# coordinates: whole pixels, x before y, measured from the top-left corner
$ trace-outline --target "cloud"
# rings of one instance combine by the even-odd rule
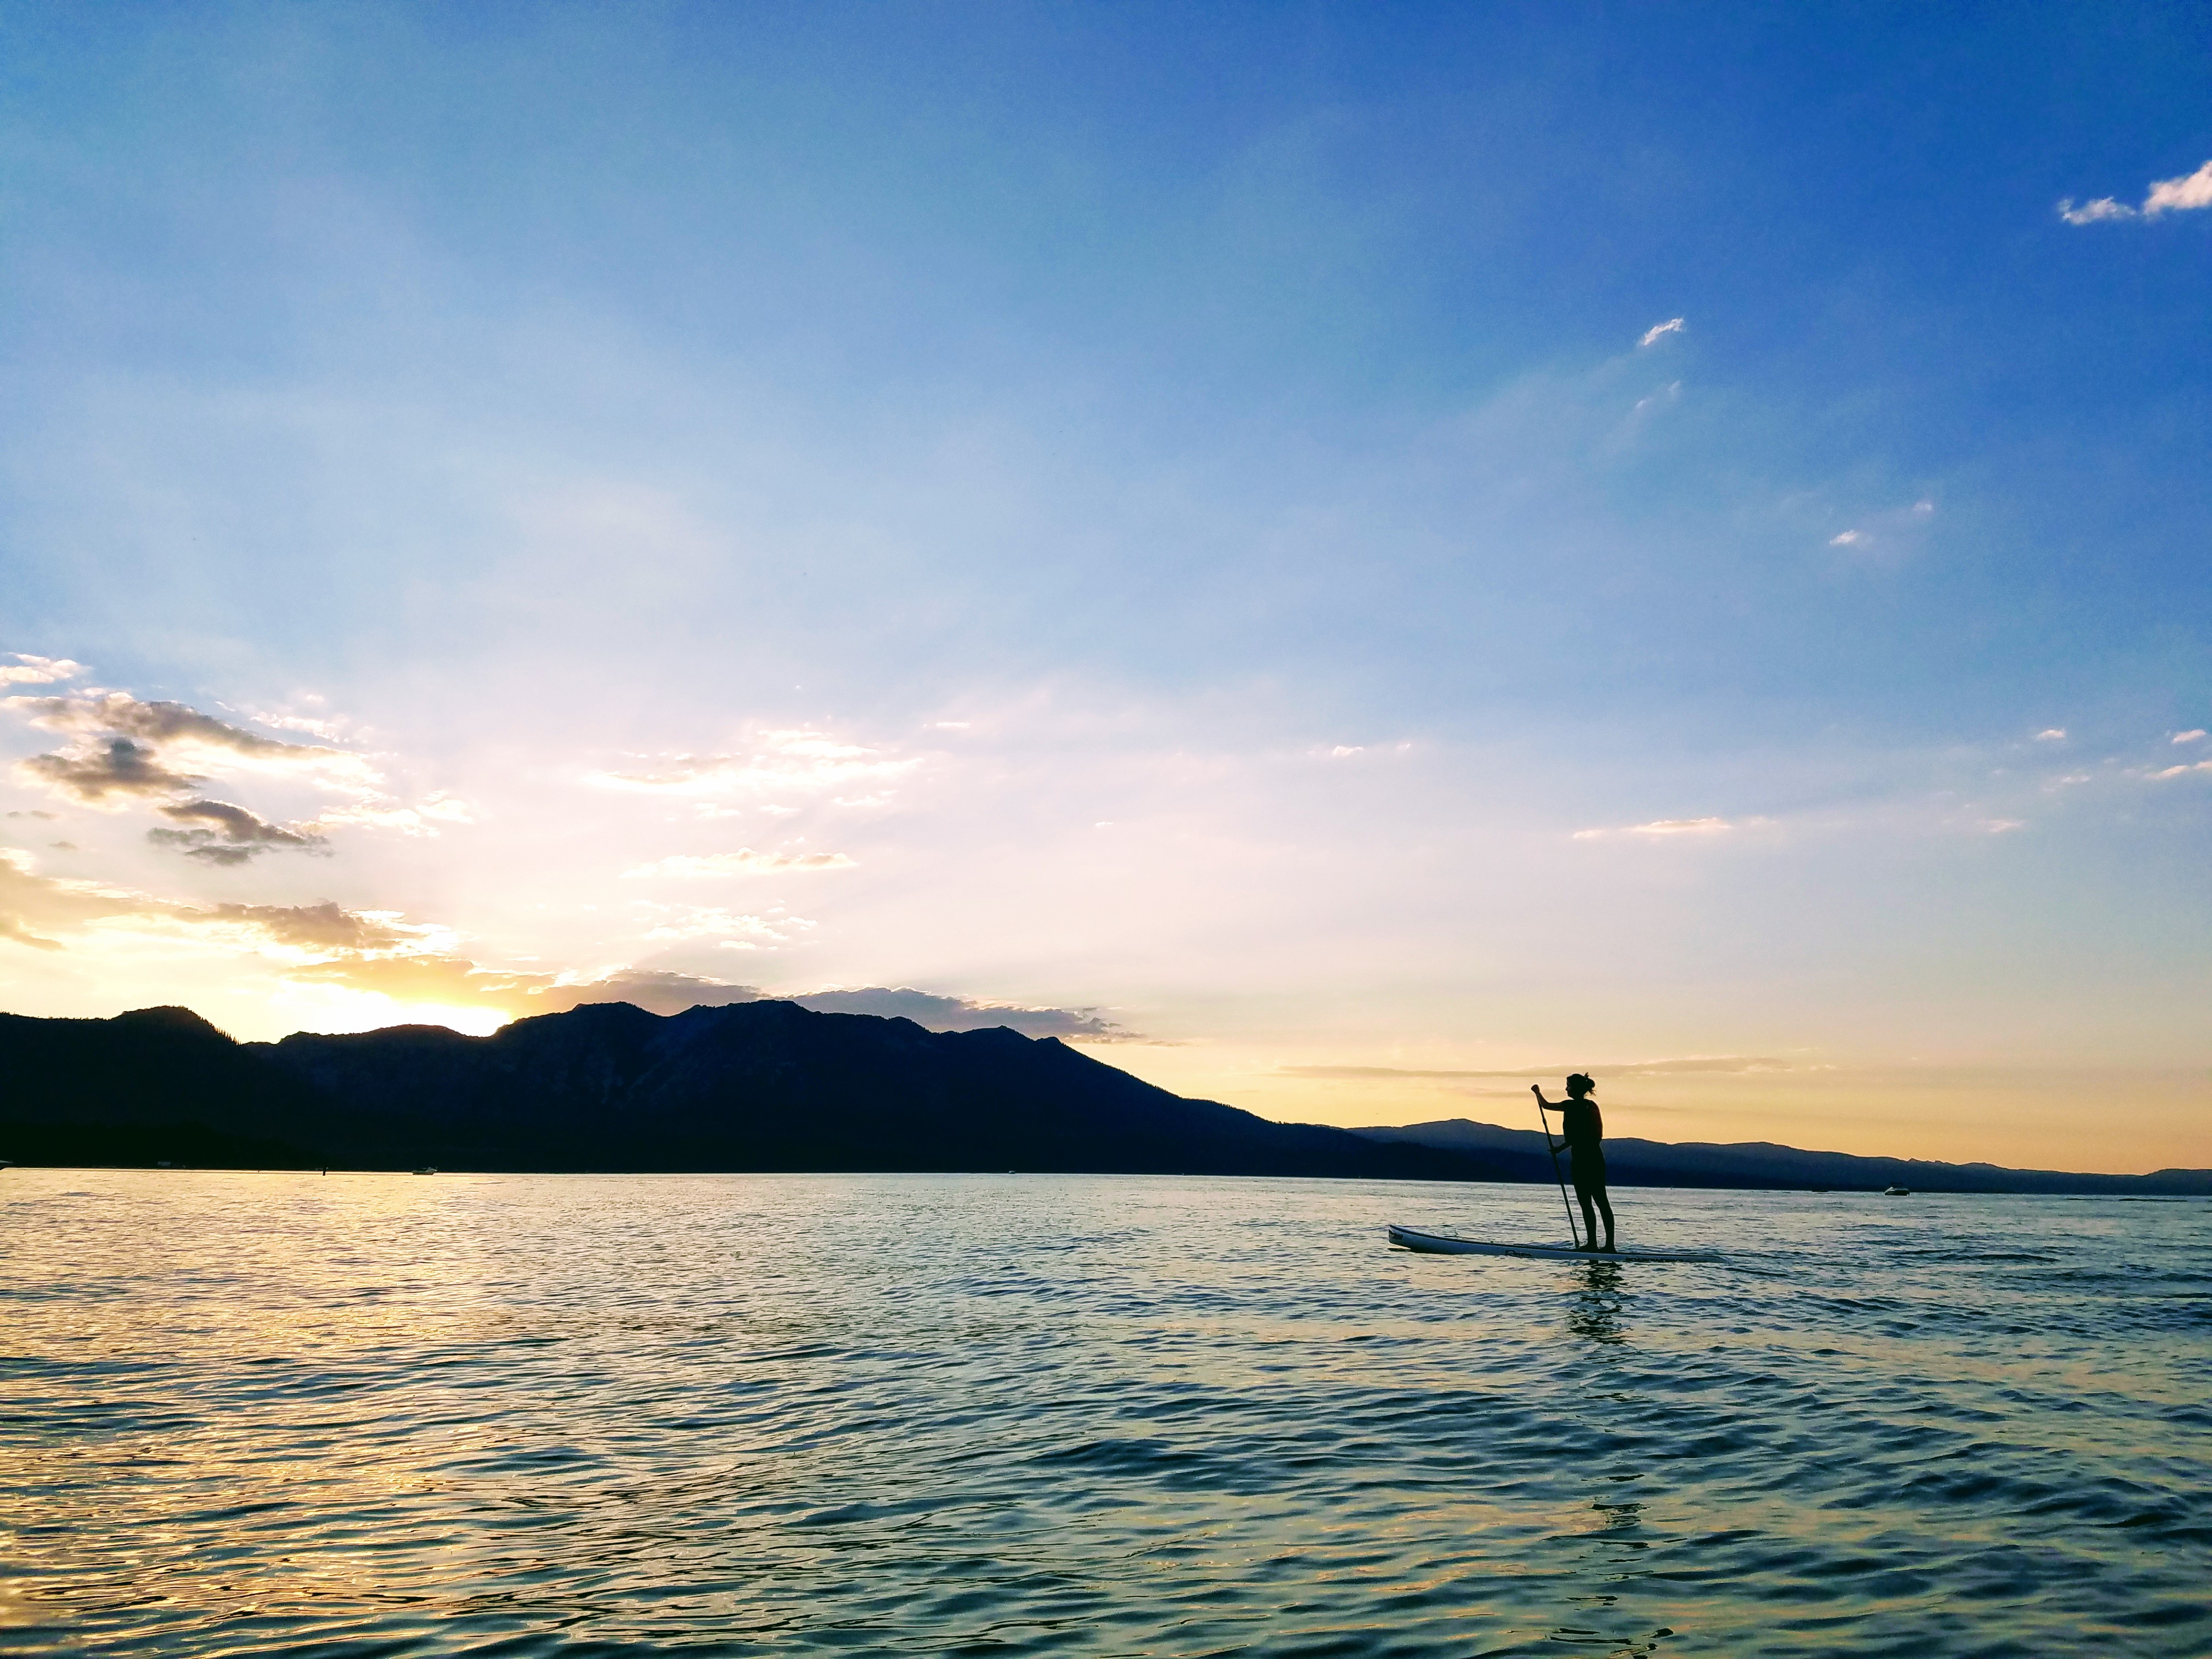
[[[20,762],[18,773],[64,796],[94,805],[128,805],[131,799],[188,793],[206,780],[185,767],[277,770],[304,774],[330,786],[362,789],[380,780],[360,756],[326,747],[289,743],[261,736],[173,702],[143,702],[123,692],[90,692],[80,695],[7,697],[0,705],[45,730],[69,734],[75,740],[59,751]]]
[[[2177,765],[2150,774],[2153,780],[2164,781],[2191,773],[2212,771],[2212,760]]]
[[[66,732],[121,734],[155,746],[189,745],[256,758],[320,767],[333,762],[358,765],[360,758],[328,747],[293,744],[255,734],[173,701],[143,702],[120,691],[93,692],[73,696],[13,696],[4,703],[41,728]]]
[[[1894,556],[1914,545],[1937,510],[1931,500],[1921,499],[1907,507],[1883,511],[1827,538],[1830,547],[1855,548],[1869,550],[1881,549]]]
[[[817,1012],[856,1013],[907,1018],[930,1030],[947,1031],[1006,1027],[1027,1036],[1096,1042],[1142,1041],[1139,1035],[1102,1018],[1096,1008],[1058,1008],[987,1002],[906,988],[866,988],[830,990],[787,999]]]
[[[680,1013],[696,1006],[717,1006],[767,1000],[770,994],[757,987],[728,983],[678,973],[627,969],[587,981],[552,983],[529,990],[530,1013],[550,1013],[592,1003],[626,1002],[663,1016]]]
[[[266,737],[174,702],[142,701],[124,692],[93,690],[78,695],[8,696],[0,706],[44,729],[68,734],[72,740],[61,750],[18,763],[18,775],[64,798],[112,811],[150,804],[168,816],[204,820],[190,831],[161,830],[153,839],[171,845],[191,844],[191,857],[232,865],[276,847],[319,848],[329,829],[351,826],[435,836],[438,823],[470,822],[466,806],[440,792],[411,807],[382,793],[382,775],[367,757],[349,750]],[[313,821],[282,830],[244,808],[177,798],[197,795],[207,773],[241,770],[283,773],[344,798]]]
[[[2192,173],[2152,183],[2140,209],[2130,208],[2109,197],[2076,206],[2072,198],[2063,198],[2057,204],[2058,216],[2067,223],[2078,226],[2108,221],[2158,217],[2168,212],[2192,210],[2212,207],[2212,161],[2208,161]]]
[[[163,816],[194,826],[185,830],[150,829],[147,839],[155,844],[191,848],[185,855],[216,865],[237,866],[270,850],[326,851],[325,837],[303,828],[286,828],[263,819],[248,810],[230,804],[202,799],[159,807]]]
[[[64,751],[33,757],[17,763],[18,774],[59,794],[88,805],[107,805],[109,796],[165,797],[189,792],[206,780],[198,776],[173,771],[161,764],[155,749],[118,736],[103,744],[81,744]]]
[[[2053,727],[2045,729],[2035,734],[2034,740],[2039,742],[2063,742],[2069,735],[2064,728]]]
[[[1677,317],[1650,328],[1639,339],[1638,349],[1650,349],[1668,335],[1686,331],[1686,318]]]
[[[43,951],[60,951],[65,948],[60,942],[33,933],[17,917],[0,912],[0,939],[9,940]]]
[[[2059,216],[2067,223],[2080,226],[2107,220],[2133,218],[2136,211],[2120,204],[2112,198],[2099,198],[2076,207],[2071,198],[2061,199],[2057,207]]]
[[[275,942],[315,951],[366,952],[403,948],[441,930],[404,927],[390,913],[347,911],[331,901],[316,905],[288,907],[226,903],[189,913],[259,930]]]
[[[1662,838],[1686,836],[1699,836],[1729,832],[1737,827],[1729,820],[1716,816],[1690,819],[1668,819],[1615,829],[1592,829],[1573,832],[1571,839],[1593,840],[1617,835]]]
[[[1042,1007],[989,1002],[906,988],[860,987],[792,995],[678,973],[627,969],[586,981],[559,981],[528,991],[526,998],[532,1012],[551,1012],[589,1003],[623,1001],[667,1016],[699,1006],[717,1006],[770,1000],[790,1001],[813,1011],[906,1018],[931,1030],[951,1031],[1005,1027],[1026,1035],[1092,1042],[1141,1040],[1136,1034],[1100,1017],[1097,1009]]]
[[[658,943],[675,943],[703,939],[717,939],[722,948],[745,950],[774,949],[793,943],[795,936],[817,926],[812,921],[773,910],[764,916],[697,906],[659,904],[647,902],[636,907],[653,923],[645,937]]]
[[[441,790],[410,808],[386,797],[367,797],[348,805],[328,809],[319,813],[311,827],[319,830],[344,827],[394,830],[410,836],[436,836],[438,823],[473,823],[471,808]]]
[[[884,784],[907,774],[921,764],[919,757],[898,757],[809,728],[763,733],[760,746],[750,753],[663,756],[644,769],[594,773],[586,781],[599,787],[694,796],[817,794],[864,782]]]
[[[1278,1069],[1278,1075],[1320,1080],[1413,1079],[1540,1079],[1565,1077],[1581,1070],[1599,1078],[1645,1077],[1684,1074],[1731,1074],[1788,1072],[1808,1069],[1783,1058],[1723,1055],[1688,1057],[1597,1066],[1559,1064],[1504,1069],[1467,1070],[1416,1069],[1352,1066],[1285,1066]]]
[[[5,653],[13,658],[13,664],[0,662],[0,684],[43,684],[76,678],[89,671],[84,665],[66,659],[52,659],[21,653]]]
[[[662,878],[685,879],[726,878],[735,876],[814,872],[854,867],[856,861],[843,853],[792,854],[757,852],[748,848],[731,853],[705,855],[672,855],[622,872],[624,879]]]
[[[2205,729],[2198,728],[2176,733],[2170,739],[2171,743],[2177,744],[2192,743],[2204,739],[2208,734]]]
[[[2154,217],[2168,211],[2198,210],[2212,206],[2212,160],[2208,160],[2194,173],[2153,183],[2141,210],[2146,217]]]

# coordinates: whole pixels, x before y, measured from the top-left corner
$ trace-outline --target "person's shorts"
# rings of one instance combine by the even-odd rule
[[[1571,1152],[1572,1182],[1577,1194],[1601,1192],[1607,1184],[1606,1165],[1602,1148],[1578,1146]]]

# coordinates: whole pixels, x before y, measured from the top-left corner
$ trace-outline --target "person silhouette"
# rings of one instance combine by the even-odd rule
[[[1565,1079],[1566,1101],[1557,1103],[1547,1100],[1540,1085],[1531,1085],[1542,1110],[1561,1113],[1563,1140],[1552,1150],[1570,1150],[1573,1183],[1584,1220],[1584,1241],[1576,1248],[1613,1252],[1615,1224],[1607,1194],[1601,1114],[1594,1098],[1595,1079],[1579,1073]],[[1595,1245],[1597,1214],[1604,1217],[1604,1245]]]

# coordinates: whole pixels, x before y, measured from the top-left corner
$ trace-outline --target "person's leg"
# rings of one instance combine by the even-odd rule
[[[1606,1188],[1599,1187],[1594,1194],[1595,1205],[1604,1218],[1604,1249],[1610,1250],[1614,1248],[1614,1219]],[[1585,1212],[1589,1209],[1592,1199],[1587,1196],[1584,1199]]]
[[[1576,1246],[1579,1249],[1595,1249],[1597,1237],[1597,1224],[1591,1194],[1586,1187],[1578,1182],[1575,1188],[1583,1218],[1583,1235]]]

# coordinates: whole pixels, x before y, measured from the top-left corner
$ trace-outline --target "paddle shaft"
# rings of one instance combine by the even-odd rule
[[[1569,1218],[1571,1237],[1579,1247],[1583,1242],[1581,1231],[1577,1225],[1571,1204],[1567,1196],[1564,1178],[1559,1168],[1556,1147],[1553,1144],[1544,1106],[1540,1098],[1540,1127],[1550,1153],[1563,1204]]]

